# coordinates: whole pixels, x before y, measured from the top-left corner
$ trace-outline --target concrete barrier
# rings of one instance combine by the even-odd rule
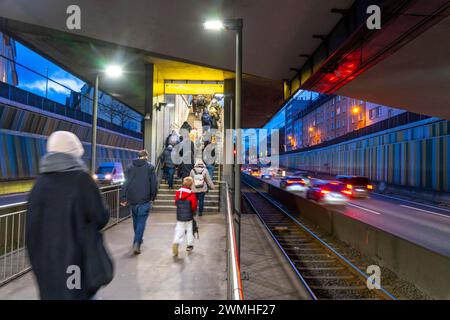
[[[450,299],[450,258],[434,252],[401,238],[338,212],[276,187],[266,182],[246,175],[243,180],[261,188],[286,207],[290,213],[306,219],[340,240],[355,248],[372,259],[380,266],[386,267],[392,271],[400,278],[412,283],[425,293],[436,299]]]

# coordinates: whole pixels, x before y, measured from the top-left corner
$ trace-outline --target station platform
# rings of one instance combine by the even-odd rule
[[[128,219],[105,231],[105,242],[111,254],[115,264],[115,275],[113,281],[97,293],[97,300],[158,299],[181,300],[227,299],[226,265],[226,238],[225,217],[219,213],[209,213],[197,218],[200,235],[199,239],[195,240],[193,252],[188,253],[181,244],[178,258],[172,256],[171,248],[176,219],[174,213],[151,212],[149,218],[140,255],[133,255],[131,251],[131,245],[133,233],[132,220]],[[32,271],[14,280],[0,288],[0,300],[9,300],[24,299],[29,300],[40,299]]]

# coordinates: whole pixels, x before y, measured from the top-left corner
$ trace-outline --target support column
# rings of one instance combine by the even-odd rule
[[[150,63],[145,64],[145,94],[144,117],[144,125],[143,129],[144,135],[144,147],[150,154],[152,151],[152,132],[153,110],[153,89],[154,69],[154,65]],[[150,155],[151,158],[153,155]]]
[[[235,187],[234,191],[235,203],[235,221],[237,238],[238,254],[240,258],[240,244],[241,232],[240,233],[241,218],[241,162],[242,143],[241,138],[241,116],[242,70],[242,34],[243,24],[242,19],[239,19],[236,34],[236,79],[235,86],[236,84],[235,93],[235,121],[234,125],[236,130],[236,154],[235,175],[235,179],[234,183]]]
[[[223,179],[228,182],[231,189],[235,188],[233,184],[234,178],[233,164],[229,160],[233,159],[232,151],[233,153],[233,141],[229,141],[229,140],[226,134],[228,129],[233,129],[233,119],[234,97],[235,83],[234,79],[226,79],[224,82],[224,125],[223,123],[224,131],[224,147],[222,151],[223,175]]]
[[[97,136],[97,128],[98,100],[99,80],[99,76],[98,73],[95,79],[94,90],[93,102],[92,115],[92,127],[91,148],[91,174],[94,174],[96,170],[96,158]]]

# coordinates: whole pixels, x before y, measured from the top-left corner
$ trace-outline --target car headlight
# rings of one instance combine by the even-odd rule
[[[112,178],[111,174],[106,174],[105,177],[106,180],[111,180]]]
[[[93,174],[92,176],[94,180],[97,180],[98,178],[97,174]]]

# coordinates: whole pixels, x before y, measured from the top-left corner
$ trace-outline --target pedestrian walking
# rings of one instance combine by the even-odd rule
[[[206,192],[210,189],[213,190],[215,189],[214,184],[203,161],[200,159],[196,161],[194,168],[191,171],[190,175],[193,179],[193,183],[191,189],[195,194],[197,198],[198,204],[198,208],[199,216],[202,216],[204,209],[204,200]]]
[[[174,146],[179,143],[179,136],[176,131],[177,130],[172,130],[171,134],[168,135],[166,139],[165,146],[166,148],[169,144],[170,145]]]
[[[164,176],[168,184],[170,190],[174,187],[173,186],[174,175],[176,167],[172,159],[172,153],[173,149],[172,145],[168,145],[164,150],[160,156],[160,162],[162,166],[164,172]]]
[[[189,134],[192,129],[191,125],[186,121],[185,120],[180,128],[180,130],[183,129],[187,130]]]
[[[205,134],[205,132],[209,131],[211,127],[212,119],[209,113],[207,108],[205,108],[203,112],[201,120],[202,120],[202,124],[203,134]]]
[[[190,177],[186,177],[183,181],[182,187],[176,192],[175,199],[177,221],[172,248],[173,254],[174,256],[178,256],[178,252],[179,246],[182,242],[186,233],[187,240],[187,251],[192,251],[194,247],[194,239],[193,230],[194,214],[197,209],[197,199],[195,195],[191,190],[191,187],[193,183],[193,179]]]
[[[109,220],[109,213],[103,202],[100,192],[83,161],[81,157],[84,153],[83,147],[77,136],[70,132],[64,131],[56,131],[49,136],[46,147],[47,154],[41,159],[39,167],[39,175],[29,195],[26,222],[26,236],[25,240],[32,269],[36,278],[41,299],[86,299],[93,299],[99,288],[108,284],[113,279],[113,266],[112,261],[103,242],[102,230]]]
[[[126,179],[124,184],[122,187],[122,205],[130,204],[132,212],[134,234],[133,243],[133,250],[134,254],[140,254],[147,220],[154,200],[156,196],[157,188],[157,180],[154,166],[148,162],[149,153],[145,150],[141,150],[138,154],[138,158],[133,161],[132,165],[129,166],[126,171]]]

